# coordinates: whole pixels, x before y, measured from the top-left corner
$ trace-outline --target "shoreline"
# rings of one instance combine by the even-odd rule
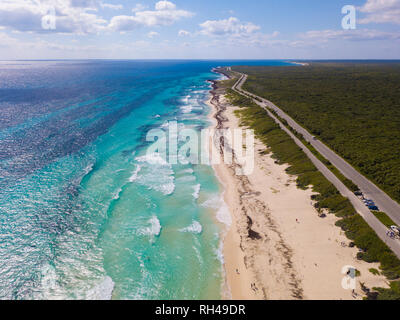
[[[241,241],[240,234],[236,231],[239,227],[236,217],[232,213],[239,204],[231,201],[234,199],[238,199],[240,196],[237,189],[229,184],[233,182],[226,179],[230,175],[228,166],[221,162],[221,164],[215,164],[212,166],[215,174],[223,190],[222,194],[223,200],[228,208],[231,219],[231,225],[225,225],[225,229],[222,234],[224,270],[225,282],[224,287],[228,290],[223,290],[222,295],[222,300],[263,300],[263,296],[258,292],[252,289],[252,284],[257,282],[252,273],[247,267],[245,263],[245,257],[244,252],[240,249],[241,245]],[[210,97],[205,103],[210,107],[211,111],[208,116],[212,123],[210,129],[222,129],[224,122],[229,121],[224,115],[224,109],[218,109],[219,98],[217,82],[222,80],[209,80],[212,84],[212,89],[210,92]],[[219,72],[214,69],[213,72],[219,73],[229,79],[229,75]]]
[[[311,200],[312,191],[298,189],[295,182],[296,177],[288,175],[285,170],[288,166],[276,164],[270,154],[264,154],[267,147],[256,139],[255,172],[248,176],[235,176],[235,169],[238,164],[227,165],[223,164],[213,166],[216,175],[224,189],[224,200],[230,211],[232,223],[223,238],[224,267],[227,286],[230,290],[230,296],[222,298],[237,300],[303,299],[348,300],[361,299],[363,295],[360,284],[355,291],[356,297],[351,290],[344,290],[341,285],[343,267],[349,265],[356,267],[362,274],[357,280],[358,284],[364,282],[368,287],[377,286],[387,286],[387,280],[382,276],[376,276],[369,272],[370,267],[378,269],[378,265],[356,260],[357,249],[342,245],[350,242],[335,224],[337,218],[330,213],[323,219],[318,216]],[[210,117],[215,128],[240,128],[240,121],[233,112],[239,108],[230,105],[225,98],[223,89],[219,89],[216,81],[212,81],[213,85],[207,104],[211,107]]]
[[[240,239],[239,234],[235,231],[237,227],[236,219],[232,215],[231,199],[236,197],[235,189],[227,186],[225,178],[228,173],[223,171],[227,169],[223,163],[218,165],[213,165],[214,174],[223,190],[221,194],[224,203],[228,208],[231,221],[229,225],[218,220],[217,221],[225,226],[221,234],[223,260],[224,264],[223,267],[225,279],[223,289],[221,294],[222,300],[259,300],[256,294],[249,288],[248,283],[252,283],[253,281],[252,275],[246,267],[244,261],[244,256],[241,250],[237,250],[240,246]],[[209,115],[209,119],[214,123],[209,127],[214,128],[218,127],[218,122],[222,120],[219,117],[218,112],[212,103],[212,97],[205,103],[212,109]]]

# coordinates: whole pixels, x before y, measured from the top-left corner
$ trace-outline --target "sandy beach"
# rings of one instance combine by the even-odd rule
[[[235,171],[240,165],[236,162],[230,165],[224,164],[214,165],[215,172],[225,189],[224,196],[232,217],[232,224],[224,241],[224,251],[225,269],[230,295],[223,298],[272,300],[281,299],[340,300],[361,300],[364,294],[361,288],[361,283],[370,288],[377,286],[388,287],[387,281],[384,276],[372,274],[369,269],[373,268],[378,269],[378,264],[367,263],[356,259],[358,249],[349,247],[350,242],[339,227],[334,225],[338,219],[332,213],[320,218],[311,200],[312,190],[299,190],[296,186],[296,177],[288,175],[285,170],[287,166],[276,164],[271,154],[265,154],[266,146],[256,139],[255,152],[255,171],[248,176],[236,176]],[[230,105],[224,96],[223,89],[213,90],[209,104],[212,109],[211,117],[217,128],[240,128],[240,122],[233,112],[238,108]],[[341,270],[346,266],[353,266],[361,273],[356,277],[357,287],[355,291],[342,289],[342,280],[345,276]]]

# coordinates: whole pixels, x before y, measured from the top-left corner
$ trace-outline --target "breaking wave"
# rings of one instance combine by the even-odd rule
[[[200,192],[201,188],[201,184],[196,184],[198,185],[193,186],[194,191],[192,195],[193,195],[194,199],[198,199],[199,197]]]
[[[148,222],[149,226],[147,227],[145,227],[139,230],[138,234],[142,235],[153,236],[159,236],[161,232],[162,228],[159,219],[155,216],[153,216]]]
[[[87,296],[87,300],[111,300],[112,298],[112,292],[113,294],[115,284],[111,278],[111,277],[107,276],[106,277],[103,282],[102,282],[98,285],[92,289],[88,291]]]
[[[139,172],[140,172],[141,168],[141,166],[137,165],[137,166],[133,173],[132,172],[132,176],[129,179],[130,182],[133,182],[137,180]]]
[[[174,172],[171,165],[166,162],[157,152],[153,154],[149,154],[136,158],[136,161],[142,163],[141,170],[142,174],[139,176],[134,176],[135,180],[142,185],[146,186],[148,189],[157,191],[162,193],[165,195],[170,195],[174,193],[175,189],[174,176]]]
[[[210,208],[216,210],[217,210],[216,217],[218,221],[228,226],[231,226],[232,222],[232,218],[228,207],[224,200],[223,195],[219,196],[218,195],[214,195],[203,203],[200,205],[203,207]]]
[[[197,221],[193,221],[193,223],[189,226],[185,228],[178,230],[181,232],[186,232],[196,234],[201,234],[203,230],[202,225]]]

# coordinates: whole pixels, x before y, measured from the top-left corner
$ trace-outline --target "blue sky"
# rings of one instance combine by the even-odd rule
[[[400,0],[209,0],[196,1],[184,0],[159,1],[142,0],[0,0],[0,59],[76,59],[97,58],[120,59],[400,59]],[[342,28],[342,8],[345,4],[356,7],[356,30],[346,30]]]

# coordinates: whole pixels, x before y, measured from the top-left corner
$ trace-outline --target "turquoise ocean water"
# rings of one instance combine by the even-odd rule
[[[171,165],[159,159],[156,164],[148,164],[146,134],[151,129],[164,128],[169,121],[178,121],[180,127],[193,128],[199,131],[210,125],[207,116],[209,109],[205,102],[209,96],[210,85],[206,80],[219,78],[210,69],[220,65],[247,64],[288,65],[279,61],[13,61],[0,64],[0,299],[219,299],[224,286],[222,247],[222,236],[229,214],[221,199],[221,189],[211,167],[202,165]]]

